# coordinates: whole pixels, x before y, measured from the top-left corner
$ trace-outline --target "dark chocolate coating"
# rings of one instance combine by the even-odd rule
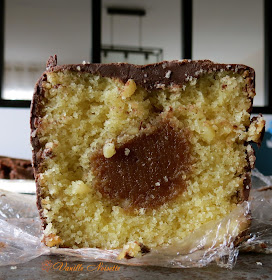
[[[34,179],[34,177],[32,165],[30,160],[19,159],[17,158],[4,157],[0,156],[0,179]]]
[[[176,61],[166,61],[142,66],[123,63],[103,64],[77,64],[57,66],[57,56],[49,58],[47,65],[47,71],[44,72],[36,84],[31,107],[31,142],[33,149],[33,160],[34,174],[36,179],[37,197],[37,205],[45,228],[46,221],[42,214],[41,199],[41,191],[37,179],[40,172],[42,157],[42,148],[38,138],[35,134],[40,115],[40,108],[44,93],[42,86],[42,82],[47,80],[47,73],[67,70],[77,72],[84,72],[99,75],[103,77],[115,78],[125,83],[130,79],[133,79],[137,85],[142,87],[148,91],[173,86],[181,87],[194,78],[198,78],[205,74],[223,71],[236,72],[248,79],[247,87],[248,97],[251,102],[250,112],[252,107],[252,98],[248,92],[254,92],[255,84],[255,73],[253,69],[247,66],[238,64],[217,64],[207,60],[192,61],[188,60]],[[240,201],[247,201],[249,190],[245,187],[250,185],[250,176],[248,176],[248,171],[246,166],[245,170],[246,180],[244,180],[244,190],[241,194]]]
[[[253,91],[255,87],[254,81],[255,75],[254,70],[248,66],[236,64],[216,64],[208,60],[203,60],[193,61],[187,60],[177,61],[179,60],[171,61],[164,61],[159,63],[144,65],[136,65],[124,63],[100,64],[74,64],[70,65],[56,66],[56,60],[54,61],[51,56],[47,65],[48,72],[55,72],[67,70],[78,72],[85,72],[111,78],[115,78],[120,80],[125,84],[129,79],[133,79],[138,86],[140,86],[149,91],[170,86],[181,86],[187,83],[187,81],[193,78],[199,78],[202,74],[222,71],[226,71],[242,73],[248,71],[246,74],[250,80],[250,87]]]

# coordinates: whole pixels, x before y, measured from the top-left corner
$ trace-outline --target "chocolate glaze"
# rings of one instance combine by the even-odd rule
[[[42,213],[41,199],[42,199],[40,186],[37,180],[38,176],[41,171],[42,156],[42,148],[38,138],[35,134],[37,127],[37,123],[41,115],[40,111],[41,101],[44,93],[41,82],[46,81],[48,72],[55,72],[67,70],[78,72],[85,72],[100,75],[104,77],[115,78],[125,83],[129,79],[133,79],[137,85],[142,87],[149,91],[170,86],[181,86],[187,83],[188,80],[201,77],[204,73],[211,73],[221,71],[227,71],[240,73],[244,73],[248,80],[248,99],[250,100],[251,106],[248,110],[250,112],[252,108],[252,96],[249,91],[254,92],[255,84],[255,73],[253,69],[245,65],[233,64],[217,64],[207,60],[189,61],[191,60],[173,61],[166,61],[154,64],[145,65],[141,66],[123,63],[103,64],[79,64],[56,66],[57,62],[57,56],[49,57],[48,67],[36,84],[32,101],[30,122],[31,126],[31,142],[33,149],[33,161],[34,173],[36,181],[37,197],[37,204],[41,218],[43,222],[43,227],[46,227],[46,219]],[[248,191],[246,187],[249,183],[250,177],[244,181],[244,195],[241,193],[241,199],[246,201]]]
[[[77,64],[58,66],[54,66],[57,62],[50,56],[50,62],[46,65],[53,66],[48,68],[48,72],[55,72],[67,70],[78,72],[85,72],[111,78],[115,78],[125,83],[130,79],[133,79],[138,86],[140,86],[149,91],[153,89],[157,89],[175,85],[180,86],[184,85],[189,80],[193,78],[197,78],[206,73],[217,72],[221,70],[240,73],[244,73],[250,80],[249,89],[254,90],[255,86],[254,82],[255,74],[254,70],[248,66],[235,64],[216,64],[208,60],[196,61],[185,60],[179,61],[178,60],[172,61],[164,61],[159,63],[144,65],[136,65],[124,63],[100,64]]]
[[[173,127],[169,122],[162,122],[154,131],[147,133],[143,133],[122,145],[116,149],[116,154],[109,158],[105,158],[101,152],[95,154],[90,160],[92,171],[95,176],[94,186],[105,198],[110,200],[113,205],[118,205],[127,210],[132,210],[141,208],[150,209],[154,209],[174,199],[186,189],[186,179],[182,179],[182,175],[187,175],[187,181],[191,170],[192,159],[191,158],[189,133]]]
[[[30,116],[30,120],[31,134],[30,139],[32,147],[32,163],[36,185],[36,190],[37,198],[36,202],[39,213],[42,223],[42,227],[44,230],[47,224],[46,219],[43,215],[43,211],[41,203],[42,195],[41,188],[38,181],[39,174],[41,171],[41,167],[40,165],[42,161],[42,150],[41,145],[39,139],[36,135],[36,131],[37,125],[40,115],[40,105],[41,107],[40,101],[42,100],[44,93],[42,86],[42,82],[47,80],[46,74],[44,73],[35,85],[33,97],[31,105]]]
[[[0,179],[34,179],[34,177],[32,165],[30,160],[18,159],[19,158],[1,157],[0,155]]]

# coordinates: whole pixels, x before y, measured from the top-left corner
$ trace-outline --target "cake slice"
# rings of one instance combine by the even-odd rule
[[[80,248],[85,247],[111,249],[130,248],[130,256],[134,256],[140,250],[144,252],[181,241],[211,222],[221,220],[249,198],[250,172],[254,165],[255,157],[249,141],[260,143],[265,121],[261,116],[250,122],[250,114],[254,94],[254,69],[243,65],[216,64],[210,61],[169,61],[141,66],[121,63],[113,64],[85,64],[57,66],[56,57],[51,57],[46,70],[36,85],[31,111],[31,140],[33,148],[33,163],[37,189],[37,202],[44,229],[44,243],[49,246]],[[248,220],[245,216],[232,221],[237,229],[234,240],[247,228]]]

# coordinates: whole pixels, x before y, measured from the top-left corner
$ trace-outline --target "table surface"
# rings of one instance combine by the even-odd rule
[[[61,256],[42,256],[26,263],[13,266],[0,267],[0,279],[21,279],[63,279],[67,280],[72,279],[119,279],[123,280],[128,279],[154,279],[158,280],[163,279],[188,279],[192,280],[203,279],[235,279],[239,280],[248,279],[272,279],[272,255],[258,254],[239,254],[236,266],[232,270],[221,268],[214,264],[203,268],[180,269],[156,267],[136,267],[121,265],[115,265],[116,271],[97,271],[97,267],[100,263],[90,262],[65,261],[65,257]],[[64,271],[59,269],[62,264],[62,269],[65,267],[74,267],[75,271]],[[59,263],[52,269],[44,265],[48,262],[52,264]],[[114,264],[104,263],[102,267],[108,266],[113,268]],[[48,271],[44,270],[47,267]],[[93,269],[95,271],[89,271]]]

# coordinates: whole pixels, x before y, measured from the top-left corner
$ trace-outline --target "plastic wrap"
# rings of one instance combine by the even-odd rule
[[[191,233],[188,238],[179,243],[175,243],[170,246],[152,249],[151,252],[139,258],[125,259],[117,260],[121,250],[105,250],[93,248],[76,249],[58,248],[47,248],[41,241],[42,234],[41,229],[41,224],[36,206],[36,198],[32,195],[18,194],[0,190],[0,266],[9,265],[13,265],[25,262],[45,254],[65,255],[67,260],[74,261],[100,261],[131,265],[151,265],[167,267],[202,267],[207,265],[212,262],[216,262],[220,266],[232,268],[235,264],[239,251],[248,251],[268,253],[272,253],[272,178],[264,176],[255,170],[252,173],[252,178],[253,186],[250,200],[241,204],[232,212],[221,220],[214,222],[210,222],[199,229]],[[241,229],[246,229],[251,220],[250,228],[241,232]]]

